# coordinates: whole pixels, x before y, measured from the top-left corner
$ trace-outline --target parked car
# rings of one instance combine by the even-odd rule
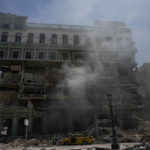
[[[67,137],[61,140],[61,144],[64,145],[81,145],[82,144],[83,145],[90,144],[94,142],[94,138],[91,136],[89,136],[81,134],[74,134],[74,135]]]

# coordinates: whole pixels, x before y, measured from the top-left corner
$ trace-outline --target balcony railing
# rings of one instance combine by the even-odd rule
[[[28,100],[42,100],[47,98],[47,94],[24,94],[24,93],[20,95],[17,96],[21,99]]]
[[[28,22],[27,27],[32,27],[45,28],[60,29],[70,29],[74,30],[72,29],[77,30],[90,30],[94,28],[90,26],[85,26],[73,25],[69,25],[55,24],[49,24],[35,23],[29,23]]]
[[[46,44],[42,43],[43,44],[37,43],[23,43],[7,42],[0,42],[0,46],[3,47],[8,47],[8,46],[13,48],[14,47],[29,48],[34,48],[38,49],[43,48],[47,49],[48,48],[63,49],[77,50],[81,50],[90,49],[90,46],[85,45],[83,44],[77,45],[65,44],[67,45],[63,44],[54,44],[44,43]]]

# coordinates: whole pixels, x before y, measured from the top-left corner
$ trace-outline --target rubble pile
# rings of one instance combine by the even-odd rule
[[[103,120],[98,120],[87,130],[86,131],[87,134],[96,137],[98,135],[98,137],[96,139],[96,143],[105,143],[105,142],[107,143],[112,141],[112,132],[111,123],[109,119],[101,119]],[[127,131],[123,130],[118,127],[117,126],[116,131],[118,142],[139,142],[141,138],[142,133],[143,133],[145,132],[140,132],[143,130],[138,130],[138,129],[134,131]],[[145,125],[145,121],[143,121],[144,127]],[[96,129],[97,131],[97,135],[96,134]]]

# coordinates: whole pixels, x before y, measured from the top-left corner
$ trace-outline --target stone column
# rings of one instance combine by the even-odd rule
[[[8,52],[6,57],[9,58],[10,56],[10,47],[8,47]]]
[[[17,134],[17,132],[18,126],[16,114],[13,119],[12,128],[12,136],[16,136]]]
[[[45,113],[43,117],[42,128],[42,133],[45,134],[47,133],[47,122],[48,118],[47,120],[47,114]]]
[[[29,116],[28,120],[29,118],[29,124],[28,133],[32,133],[32,125],[33,121],[32,118],[33,120],[32,115],[32,110],[30,110]]]

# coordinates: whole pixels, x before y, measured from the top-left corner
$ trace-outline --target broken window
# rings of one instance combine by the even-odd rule
[[[31,59],[31,52],[26,52],[26,59]]]
[[[2,42],[7,42],[8,34],[8,32],[2,32],[1,41]]]
[[[38,59],[44,59],[44,52],[39,52],[38,55]]]
[[[40,34],[39,43],[45,43],[45,34],[43,33]]]
[[[34,34],[32,33],[28,33],[28,36],[27,43],[33,43]]]
[[[0,58],[3,58],[4,56],[4,51],[0,51]]]
[[[22,33],[16,33],[15,40],[16,43],[20,43],[21,41],[21,39]]]
[[[63,44],[68,44],[68,35],[65,35],[64,33],[63,38]]]
[[[68,60],[68,54],[67,53],[63,53],[62,56],[63,56],[63,60]]]
[[[52,34],[52,42],[51,40],[52,44],[57,44],[57,35],[56,34]]]
[[[13,51],[13,58],[14,58],[18,59],[19,57],[19,52],[17,51]]]
[[[84,60],[83,54],[75,54],[75,60],[80,61],[80,60]]]
[[[33,121],[33,125],[32,132],[38,134],[40,134],[42,130],[42,119],[40,118],[35,118]]]
[[[50,59],[52,60],[56,60],[57,57],[56,52],[51,52],[50,55]]]
[[[80,36],[76,35],[74,37],[74,45],[78,45],[79,43],[79,37]]]

